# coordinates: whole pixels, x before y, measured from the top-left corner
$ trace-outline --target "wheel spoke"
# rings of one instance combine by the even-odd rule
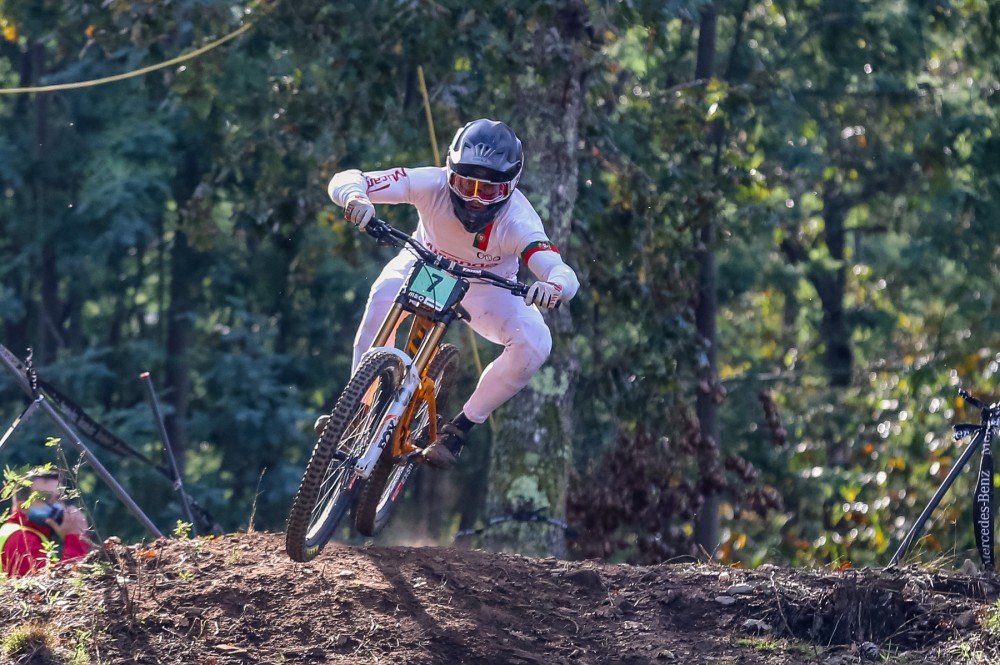
[[[315,446],[290,512],[286,534],[286,550],[295,561],[306,561],[316,556],[332,535],[350,506],[356,491],[362,484],[355,481],[355,463],[372,443],[372,438],[402,378],[404,369],[399,359],[389,354],[374,354],[359,367],[339,398],[331,414],[325,430]]]

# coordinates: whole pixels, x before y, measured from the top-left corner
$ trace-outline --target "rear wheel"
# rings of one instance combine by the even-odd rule
[[[314,558],[333,535],[363,483],[354,472],[355,463],[368,449],[402,381],[405,370],[400,359],[391,353],[376,353],[369,357],[358,369],[340,396],[314,449],[290,512],[286,530],[286,551],[293,560],[303,562]]]
[[[400,462],[392,459],[391,450],[387,447],[361,492],[356,515],[356,529],[364,536],[374,536],[383,529],[390,519],[393,507],[402,494],[405,484],[418,465],[413,462]],[[435,382],[436,410],[440,420],[447,412],[448,402],[457,373],[459,360],[458,348],[450,344],[443,344],[428,368],[428,376]],[[415,438],[427,437],[429,416],[428,404],[424,401],[416,407],[409,430]],[[414,441],[420,447],[425,447],[430,441]]]

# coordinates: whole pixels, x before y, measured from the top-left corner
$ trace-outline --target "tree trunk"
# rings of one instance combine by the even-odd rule
[[[844,260],[845,240],[844,220],[851,207],[840,196],[824,196],[824,220],[826,244],[833,266],[825,270],[822,278],[813,279],[813,283],[820,297],[823,309],[820,333],[825,345],[825,358],[830,384],[834,387],[850,387],[853,365],[853,353],[851,345],[851,329],[844,310],[846,290],[846,276]]]
[[[845,387],[850,386],[853,368],[853,350],[851,344],[852,329],[845,314],[844,305],[846,290],[846,270],[844,262],[845,237],[844,220],[854,204],[850,198],[832,191],[824,196],[824,219],[826,248],[833,265],[829,266],[819,261],[810,260],[809,249],[792,236],[786,237],[781,244],[782,250],[792,265],[806,265],[806,277],[816,290],[822,309],[820,336],[825,348],[824,361],[830,385],[834,387]]]
[[[719,428],[716,408],[717,346],[716,318],[717,314],[717,284],[714,248],[716,233],[714,200],[703,201],[703,217],[697,252],[699,267],[699,288],[695,314],[697,331],[706,348],[705,363],[699,370],[696,410],[701,433],[698,451],[698,462],[703,503],[695,521],[695,542],[707,552],[714,553],[719,543],[719,477],[720,473]],[[716,8],[709,4],[702,11],[698,43],[698,54],[695,76],[699,81],[713,77],[716,46]],[[710,130],[717,152],[721,126],[713,122]]]
[[[61,323],[61,308],[59,300],[59,278],[53,226],[56,222],[52,217],[48,202],[49,198],[47,186],[51,172],[49,165],[51,149],[49,145],[49,95],[36,95],[34,102],[35,114],[35,143],[37,151],[36,160],[41,177],[35,179],[34,192],[35,231],[38,235],[40,248],[36,268],[40,285],[40,302],[34,344],[34,361],[43,364],[53,360],[60,345],[58,330]],[[37,85],[45,71],[46,63],[46,48],[42,43],[32,42],[27,49],[31,64],[31,85]]]
[[[570,1],[564,4],[555,19],[560,49],[542,39],[555,39],[555,31],[538,28],[532,54],[533,66],[525,67],[515,80],[514,96],[520,103],[512,123],[524,143],[526,163],[523,187],[547,226],[550,238],[572,265],[571,257],[566,254],[577,190],[579,122],[583,105],[584,79],[591,58],[584,41],[589,23],[584,4]],[[492,451],[486,514],[491,517],[523,511],[539,511],[547,517],[564,519],[573,434],[572,409],[575,381],[581,367],[572,337],[572,323],[568,307],[546,315],[553,338],[553,349],[548,361],[531,382],[500,412]],[[557,526],[515,520],[486,531],[485,546],[492,551],[516,551],[535,556],[566,556],[565,534]]]
[[[184,423],[187,418],[191,391],[189,349],[194,329],[195,305],[196,299],[192,283],[197,284],[197,271],[192,271],[192,264],[196,261],[195,252],[189,246],[185,233],[179,229],[175,233],[173,250],[171,254],[171,270],[168,307],[166,313],[166,355],[165,398],[171,409],[164,419],[165,428],[178,465],[178,470],[183,477],[185,466],[185,452],[187,448],[187,438]]]
[[[186,152],[181,159],[185,165],[174,184],[174,196],[180,211],[178,222],[169,256],[169,273],[168,300],[166,312],[166,338],[165,399],[173,411],[164,417],[164,424],[176,457],[179,472],[184,475],[188,442],[185,424],[188,417],[192,390],[191,373],[191,350],[201,296],[202,282],[208,269],[209,256],[193,245],[187,231],[198,229],[210,216],[209,189],[201,184],[202,171],[198,153]],[[191,145],[198,144],[195,138]]]

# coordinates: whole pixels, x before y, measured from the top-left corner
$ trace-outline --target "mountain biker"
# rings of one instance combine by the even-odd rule
[[[424,462],[435,468],[452,468],[473,426],[485,422],[493,411],[524,388],[549,355],[552,337],[537,307],[551,309],[573,297],[579,288],[578,278],[547,237],[538,214],[517,187],[523,165],[523,146],[511,128],[502,122],[479,118],[458,130],[452,140],[445,167],[394,168],[378,171],[347,170],[332,176],[327,192],[334,203],[345,208],[345,217],[362,230],[375,216],[374,204],[411,204],[417,209],[419,220],[414,237],[436,253],[468,267],[487,269],[515,280],[522,259],[537,279],[523,299],[488,284],[472,283],[462,304],[471,316],[471,328],[487,339],[504,347],[502,353],[485,369],[472,395],[453,419],[441,427],[439,438],[423,451]],[[355,370],[363,353],[367,351],[416,257],[404,250],[387,264],[371,288],[364,317],[355,337],[353,363]],[[321,432],[327,417],[321,417],[316,426]]]

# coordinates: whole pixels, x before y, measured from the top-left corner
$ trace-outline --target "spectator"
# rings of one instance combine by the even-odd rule
[[[86,518],[79,508],[65,505],[62,493],[60,472],[40,467],[28,473],[12,492],[12,514],[0,528],[0,564],[4,573],[11,577],[20,577],[44,569],[53,562],[60,564],[83,557],[89,551],[89,544],[83,536],[87,528]]]

